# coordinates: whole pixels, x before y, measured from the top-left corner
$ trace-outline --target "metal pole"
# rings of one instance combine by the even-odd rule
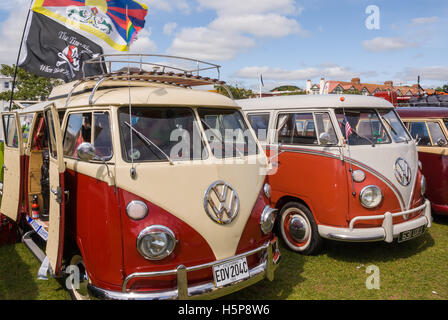
[[[17,58],[15,68],[13,80],[11,91],[10,102],[9,107],[9,111],[11,110],[15,86],[17,77],[18,67],[20,57],[24,39],[25,34],[29,19],[33,2],[33,0],[31,2],[31,3],[27,16],[25,25],[24,27],[22,36],[19,48],[19,52]]]

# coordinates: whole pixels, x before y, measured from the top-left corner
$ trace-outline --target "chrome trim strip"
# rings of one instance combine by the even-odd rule
[[[392,218],[400,216],[402,216],[414,213],[421,210],[425,209],[428,203],[424,203],[424,204],[416,208],[396,213],[390,213],[388,212],[382,215],[366,216],[360,216],[353,218],[350,222],[349,226],[350,230],[354,230],[354,225],[357,221],[374,220],[383,219],[383,220],[390,214]]]
[[[345,235],[331,234],[327,234],[330,239],[347,242],[373,242],[380,241],[385,239],[385,237],[381,235],[380,236],[362,237],[353,236]]]
[[[122,287],[122,292],[118,292],[106,290],[90,285],[88,287],[92,296],[101,299],[134,300],[158,300],[179,299],[183,300],[188,299],[214,299],[240,290],[266,278],[273,282],[274,278],[274,272],[278,265],[280,258],[280,253],[278,247],[278,239],[275,237],[274,239],[260,247],[244,253],[222,260],[191,267],[186,267],[180,264],[176,269],[171,270],[143,273],[135,273],[128,276],[125,280]],[[223,287],[217,288],[213,282],[196,285],[188,288],[188,272],[194,271],[210,267],[230,261],[249,256],[261,251],[266,251],[260,264],[249,270],[249,278],[238,281]],[[149,292],[129,292],[126,287],[130,280],[137,278],[149,278],[176,274],[177,278],[177,288],[165,291]]]

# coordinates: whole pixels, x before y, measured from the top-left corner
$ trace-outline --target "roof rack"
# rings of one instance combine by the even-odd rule
[[[82,68],[83,78],[74,84],[73,88],[67,96],[66,104],[68,104],[71,97],[75,89],[82,83],[88,81],[97,81],[91,93],[89,103],[92,103],[94,94],[104,81],[135,81],[150,82],[189,88],[207,85],[222,86],[233,100],[233,96],[225,82],[220,80],[220,70],[221,66],[211,63],[199,60],[175,56],[152,54],[102,54],[93,59],[85,61]],[[99,64],[103,72],[101,75],[86,76],[85,67],[90,64]]]
[[[110,80],[137,80],[171,84],[185,87],[189,87],[207,85],[224,85],[225,81],[220,81],[220,70],[221,66],[199,60],[174,56],[150,54],[104,54],[85,62],[82,71],[84,80],[91,80],[99,77],[106,77]],[[92,64],[99,64],[103,72],[101,75],[90,76],[86,75],[85,67]],[[215,73],[213,77],[210,73]]]

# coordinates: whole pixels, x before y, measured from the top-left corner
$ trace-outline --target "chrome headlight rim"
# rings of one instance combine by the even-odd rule
[[[137,238],[136,244],[138,252],[146,259],[152,261],[159,261],[164,259],[173,253],[175,248],[178,241],[175,236],[174,232],[166,226],[158,225],[155,225],[144,228],[139,234]],[[143,241],[145,237],[150,236],[156,234],[161,234],[161,233],[165,234],[168,238],[168,242],[165,249],[163,253],[156,255],[151,256],[143,251],[141,247]]]
[[[260,228],[264,235],[267,235],[272,232],[273,229],[275,224],[276,215],[277,209],[274,209],[269,206],[265,206],[265,207],[262,212],[260,222]]]
[[[421,194],[423,197],[426,193],[427,189],[427,184],[426,179],[424,175],[423,176],[422,174],[420,184],[421,190]]]
[[[272,190],[272,189],[269,183],[265,183],[263,187],[263,191],[265,196],[267,196],[265,197],[269,199],[271,198]]]
[[[382,201],[383,203],[384,196],[381,190],[378,186],[374,185],[371,185],[364,187],[361,191],[359,196],[359,200],[362,206],[367,209],[373,209],[381,205]],[[365,203],[365,201],[364,197],[365,193],[371,190],[372,189],[376,190],[377,194],[379,194],[379,201],[373,201],[372,204],[369,204]]]
[[[144,202],[140,200],[131,200],[126,207],[126,213],[129,218],[135,221],[139,221],[142,220],[147,217],[149,213],[149,209],[145,202]],[[130,212],[133,206],[137,206],[136,205],[144,207],[146,212],[142,215],[137,217],[138,216],[133,216]]]

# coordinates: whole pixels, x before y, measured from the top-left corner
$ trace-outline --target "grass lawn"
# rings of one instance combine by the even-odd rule
[[[326,242],[321,255],[308,257],[295,254],[282,246],[282,261],[276,272],[276,279],[272,283],[266,280],[244,290],[228,296],[224,299],[258,299],[262,300],[287,299],[410,299],[448,299],[448,217],[436,217],[432,228],[423,236],[401,244],[371,243],[358,244],[354,243]],[[37,280],[38,262],[21,243],[13,246],[0,247],[0,299],[60,300],[70,298],[68,293],[64,288],[64,280],[59,281],[52,279],[45,281]],[[366,285],[367,274],[365,269],[371,265],[378,266],[380,271],[380,290],[367,290]]]

